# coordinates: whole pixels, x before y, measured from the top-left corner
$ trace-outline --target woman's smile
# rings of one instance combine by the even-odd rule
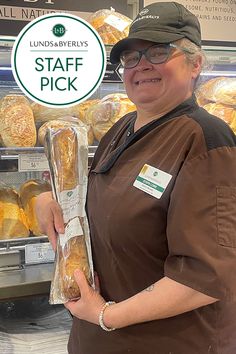
[[[154,84],[161,81],[161,79],[157,78],[152,78],[148,79],[143,79],[137,80],[135,81],[135,85],[137,85],[150,84],[151,82],[151,84],[155,83]]]

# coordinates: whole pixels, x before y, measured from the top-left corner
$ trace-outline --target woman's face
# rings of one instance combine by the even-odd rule
[[[177,49],[173,49],[169,58],[166,62],[159,64],[152,64],[143,55],[137,66],[131,69],[124,69],[124,73],[123,77],[126,90],[128,97],[136,104],[137,109],[148,110],[156,110],[156,111],[174,107],[192,95],[193,85],[194,81],[198,75],[200,70],[200,64],[194,66],[187,61],[183,52]],[[150,46],[154,43],[148,41],[138,40],[130,49],[142,50]]]

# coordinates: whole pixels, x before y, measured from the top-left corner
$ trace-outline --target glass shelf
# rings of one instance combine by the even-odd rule
[[[44,153],[44,147],[21,147],[17,148],[13,147],[0,147],[0,160],[17,159],[18,159],[19,155],[22,154],[40,153]],[[93,145],[95,146],[89,146],[88,149],[88,156],[89,158],[94,156],[94,154],[97,148],[97,145]]]

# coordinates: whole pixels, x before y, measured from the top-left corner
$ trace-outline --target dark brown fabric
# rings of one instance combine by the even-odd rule
[[[125,149],[107,172],[101,174],[101,168],[118,147],[126,141],[130,123],[134,118],[133,114],[128,115],[112,128],[101,142],[90,171],[87,205],[91,234],[94,264],[100,279],[102,296],[107,300],[121,301],[137,293],[165,276],[211,296],[219,298],[219,302],[170,318],[136,325],[107,333],[95,325],[74,318],[69,345],[69,354],[123,354],[127,353],[144,354],[236,354],[236,237],[235,233],[236,217],[236,152],[235,141],[230,131],[215,118],[207,115],[209,122],[209,132],[201,122],[201,110],[193,103],[189,110],[191,116],[186,113],[175,117],[155,126],[139,139]],[[174,176],[160,199],[157,199],[132,186],[145,162]],[[218,140],[211,133],[219,124],[222,131]]]

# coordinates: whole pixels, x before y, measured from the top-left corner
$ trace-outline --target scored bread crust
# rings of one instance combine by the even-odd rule
[[[31,147],[35,146],[36,142],[36,130],[33,113],[28,100],[24,96],[16,95],[8,95],[0,100],[0,128],[1,142],[3,146],[10,147]]]

